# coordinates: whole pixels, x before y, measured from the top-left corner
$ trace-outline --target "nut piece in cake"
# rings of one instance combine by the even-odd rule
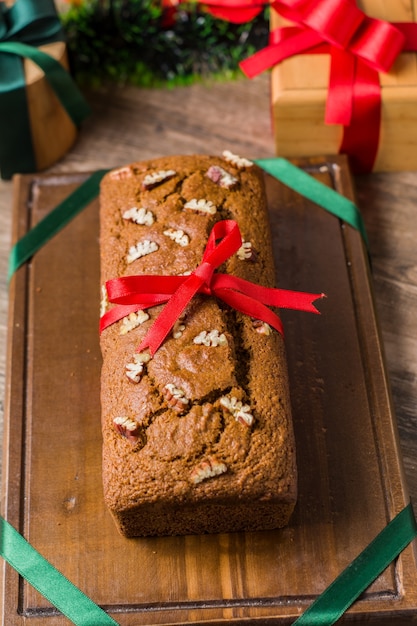
[[[251,242],[249,242],[243,241],[241,246],[236,253],[239,259],[242,260],[256,261],[258,256]]]
[[[107,310],[109,303],[108,297],[107,290],[105,285],[102,285],[101,288],[100,312],[100,317],[104,316]]]
[[[259,334],[268,336],[272,334],[272,330],[271,326],[267,323],[262,321],[263,320],[252,320],[252,326]]]
[[[185,329],[184,319],[185,318],[181,317],[174,323],[174,325],[172,329],[172,335],[174,339],[178,339],[182,336],[183,332]]]
[[[216,165],[209,166],[209,168],[206,175],[216,184],[227,189],[231,189],[237,185],[238,179],[234,176],[221,167]]]
[[[174,409],[178,413],[184,412],[186,407],[189,403],[189,399],[185,396],[185,392],[181,389],[177,388],[174,384],[170,383],[165,385],[162,391],[169,406]]]
[[[189,245],[190,241],[189,237],[183,230],[179,229],[178,230],[170,228],[162,232],[164,235],[168,237],[180,246],[185,247]]]
[[[144,367],[145,363],[149,362],[152,356],[147,352],[143,352],[139,353],[135,353],[133,356],[133,362],[126,364],[126,375],[131,381],[135,383],[139,383],[141,379],[144,372]]]
[[[144,178],[142,182],[142,188],[146,190],[152,189],[161,183],[166,181],[172,178],[176,175],[176,171],[172,170],[161,170],[151,174],[147,174]]]
[[[250,406],[243,403],[234,396],[222,396],[220,399],[220,404],[235,417],[235,419],[246,426],[252,426],[254,419],[253,415],[250,411]]]
[[[185,203],[184,208],[186,210],[192,211],[198,214],[203,215],[213,215],[217,212],[217,208],[212,201],[204,199],[195,199],[195,198]]]
[[[123,318],[121,324],[119,333],[123,336],[135,328],[142,324],[150,318],[149,314],[145,311],[141,310],[137,312],[132,312],[127,316]]]
[[[228,345],[227,339],[225,335],[221,333],[216,329],[209,331],[203,331],[193,339],[193,343],[200,345],[203,345],[211,347],[215,347],[224,345]]]
[[[193,483],[197,484],[205,480],[222,474],[227,472],[227,466],[223,462],[218,460],[215,456],[210,456],[203,460],[195,467],[193,469],[190,476]]]
[[[229,162],[233,165],[239,168],[245,168],[253,166],[253,162],[245,158],[239,156],[235,154],[228,150],[224,150],[222,154],[225,160]]]
[[[128,264],[129,264],[142,257],[157,251],[159,247],[157,243],[149,240],[143,240],[145,241],[139,242],[135,245],[130,247],[126,260]]]
[[[114,180],[125,180],[131,177],[132,177],[133,173],[130,167],[121,167],[123,168],[116,169],[109,173],[109,177]]]
[[[139,423],[135,420],[126,416],[120,416],[113,419],[113,426],[117,433],[128,440],[130,443],[134,444],[138,442],[140,433],[140,427]]]
[[[138,207],[133,207],[123,212],[122,217],[126,220],[131,221],[139,225],[143,225],[150,226],[154,223],[154,215],[151,211],[144,208],[145,207],[136,208]]]

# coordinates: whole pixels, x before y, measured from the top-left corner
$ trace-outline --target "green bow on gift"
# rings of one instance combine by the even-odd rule
[[[36,172],[36,162],[32,143],[30,123],[26,100],[23,58],[29,58],[42,69],[50,86],[75,125],[78,126],[90,112],[89,108],[68,72],[51,56],[37,49],[38,46],[65,40],[53,0],[18,0],[9,8],[0,0],[0,170],[2,178],[8,179],[15,173]]]

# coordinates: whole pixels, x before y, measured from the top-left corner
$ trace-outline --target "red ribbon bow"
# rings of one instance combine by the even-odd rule
[[[252,77],[295,54],[328,52],[331,56],[331,67],[325,119],[327,124],[339,124],[343,126],[343,137],[338,151],[350,155],[353,172],[371,172],[377,155],[379,144],[381,113],[381,94],[378,72],[388,72],[401,51],[417,51],[417,23],[392,23],[369,17],[356,6],[355,0],[272,0],[270,7],[297,25],[277,29],[271,33],[269,45],[241,63],[240,67],[248,77]],[[267,0],[203,0],[210,12],[219,17],[234,22],[243,22],[253,18],[267,4]]]
[[[242,244],[242,240],[239,228],[234,220],[224,220],[216,223],[210,233],[201,264],[188,276],[137,275],[121,277],[107,281],[106,285],[109,301],[118,305],[103,315],[100,321],[100,332],[129,313],[160,304],[167,303],[138,347],[139,352],[149,347],[151,355],[157,351],[192,298],[198,293],[219,298],[238,311],[267,323],[281,333],[283,332],[281,319],[265,305],[319,313],[313,303],[316,299],[324,297],[324,294],[315,294],[263,287],[237,277],[214,271],[238,250]]]

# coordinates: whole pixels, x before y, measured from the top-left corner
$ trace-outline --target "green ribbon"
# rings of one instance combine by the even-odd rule
[[[91,175],[73,192],[49,213],[35,226],[24,235],[12,248],[9,257],[9,267],[8,276],[9,280],[16,270],[28,260],[48,241],[56,234],[71,220],[92,201],[98,196],[100,183],[101,180],[108,170],[98,170]]]
[[[348,223],[360,232],[367,244],[367,237],[365,227],[359,210],[355,204],[337,192],[318,181],[308,174],[285,159],[281,158],[273,158],[256,160],[257,165],[289,187],[337,217]],[[100,182],[107,170],[100,170],[91,175],[88,179],[31,230],[18,241],[11,250],[9,261],[9,279],[20,266],[24,263],[55,234],[91,201],[98,195]]]
[[[292,625],[297,626],[332,626],[354,602],[359,596],[385,569],[417,535],[417,527],[411,503],[391,521],[361,553]],[[117,623],[78,589],[50,563],[35,550],[10,524],[0,517],[0,555],[36,589],[77,626],[117,626]]]
[[[256,159],[255,163],[266,172],[279,180],[287,186],[310,200],[345,222],[349,224],[360,232],[367,247],[368,245],[368,238],[362,216],[357,206],[351,201],[334,190],[311,176],[306,172],[283,158]]]
[[[2,178],[8,179],[15,173],[33,172],[37,169],[31,134],[29,113],[27,108],[25,78],[22,58],[29,58],[42,69],[50,86],[73,122],[77,127],[90,112],[89,108],[68,72],[63,68],[59,62],[43,51],[37,50],[38,46],[65,40],[53,0],[17,0],[9,9],[0,1],[0,170]]]
[[[77,626],[118,626],[114,620],[72,583],[26,541],[7,521],[0,517],[0,555],[22,576],[53,605]]]
[[[417,535],[417,526],[410,502],[384,529],[295,622],[293,626],[332,626],[359,596]],[[24,577],[78,626],[104,626],[117,624],[97,607],[101,614],[100,618],[93,616],[91,602],[87,598],[40,556],[36,556],[36,551],[2,520],[0,540],[0,554]],[[53,236],[98,195],[100,182],[108,170],[100,170],[91,175],[83,183],[12,247],[9,262],[9,277]],[[257,164],[279,180],[359,230],[366,237],[359,211],[355,205],[299,169],[284,159],[260,159]],[[89,617],[78,612],[84,606],[88,606]],[[35,567],[25,568],[26,562],[35,563]],[[42,568],[36,563],[39,557]],[[99,621],[105,619],[112,621]]]
[[[411,502],[390,522],[362,552],[333,582],[295,622],[293,626],[332,626],[365,590],[403,550],[417,535],[417,526],[412,507]]]

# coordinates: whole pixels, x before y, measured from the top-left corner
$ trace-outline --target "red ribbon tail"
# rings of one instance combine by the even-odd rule
[[[316,300],[325,298],[327,296],[323,293],[317,294],[305,292],[265,287],[237,277],[224,274],[216,274],[213,281],[213,291],[217,294],[224,291],[235,291],[239,297],[246,296],[265,305],[320,314],[320,312],[313,304]]]
[[[316,301],[327,297],[325,293],[313,294],[305,292],[300,292],[288,290],[283,290],[277,289],[279,293],[276,306],[280,308],[296,310],[318,314],[321,314],[320,310],[314,305]]]
[[[225,288],[227,289],[215,289],[215,295],[225,302],[233,308],[256,320],[260,320],[267,323],[282,335],[284,334],[282,322],[278,316],[261,302],[249,296],[234,290]]]
[[[237,310],[255,319],[259,319],[267,323],[283,335],[283,327],[280,318],[271,310],[265,305],[271,305],[276,307],[315,313],[320,315],[320,311],[313,304],[317,299],[326,297],[324,293],[318,294],[313,294],[302,292],[296,292],[288,290],[271,289],[248,283],[251,288],[245,293],[232,287],[220,287],[216,286],[213,290],[216,296]],[[239,283],[248,281],[241,281],[241,279],[236,279]],[[264,297],[258,298],[261,293]]]
[[[322,43],[320,37],[312,31],[289,28],[278,29],[279,33],[271,35],[271,43],[248,58],[239,63],[239,66],[248,78],[252,78],[286,59],[296,54],[300,54],[308,51]]]

